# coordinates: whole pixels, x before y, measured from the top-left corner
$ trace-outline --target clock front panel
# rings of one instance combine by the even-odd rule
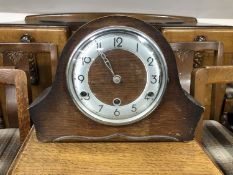
[[[193,139],[196,126],[200,118],[200,115],[203,110],[188,94],[184,94],[179,82],[178,74],[174,55],[171,48],[159,31],[146,23],[137,19],[124,16],[111,16],[97,19],[80,27],[71,37],[67,43],[59,60],[56,76],[50,91],[33,105],[30,109],[30,114],[36,129],[38,139],[44,142],[106,141],[187,141]]]
[[[87,36],[74,50],[70,58],[67,70],[67,83],[72,97],[78,108],[90,118],[98,122],[111,125],[123,125],[135,122],[145,117],[156,108],[159,103],[166,88],[167,76],[167,70],[163,55],[160,51],[155,42],[151,41],[149,37],[142,33],[134,29],[123,27],[110,27],[101,29]]]

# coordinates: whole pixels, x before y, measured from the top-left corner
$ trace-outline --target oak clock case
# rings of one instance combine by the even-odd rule
[[[203,109],[195,103],[193,99],[183,92],[179,82],[175,60],[173,53],[169,45],[158,30],[140,20],[124,16],[110,16],[97,19],[83,26],[75,32],[65,46],[58,65],[56,77],[51,89],[46,96],[43,96],[30,110],[31,116],[35,126],[38,139],[45,142],[64,142],[87,141],[185,141],[193,139],[196,126]]]

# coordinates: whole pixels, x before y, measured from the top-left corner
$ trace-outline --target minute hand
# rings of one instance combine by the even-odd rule
[[[98,52],[103,61],[106,66],[110,71],[112,74],[114,78],[115,74],[112,67],[110,62],[106,56],[102,51],[98,50]]]

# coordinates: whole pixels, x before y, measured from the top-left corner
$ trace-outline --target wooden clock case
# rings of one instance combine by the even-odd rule
[[[194,139],[194,132],[203,110],[193,99],[192,97],[185,93],[182,89],[179,81],[176,63],[174,55],[169,45],[160,32],[147,23],[137,19],[124,16],[110,16],[97,19],[84,25],[73,34],[66,45],[59,60],[56,76],[51,89],[35,101],[30,109],[30,114],[35,127],[38,139],[44,142],[64,142],[87,141],[188,141]],[[66,79],[66,68],[69,58],[75,47],[83,38],[97,29],[109,26],[118,26],[120,25],[134,28],[143,32],[156,42],[164,55],[167,64],[169,81],[165,93],[161,102],[157,108],[148,116],[144,119],[133,124],[121,126],[111,126],[98,123],[90,119],[80,112],[72,100],[67,88]]]

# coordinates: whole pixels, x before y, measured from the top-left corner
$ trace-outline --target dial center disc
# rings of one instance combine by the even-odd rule
[[[121,76],[119,75],[114,75],[113,77],[113,81],[115,84],[119,84],[121,81]]]
[[[116,50],[111,50],[106,52],[105,54],[111,63],[112,67],[114,70],[116,75],[120,75],[120,83],[113,83],[113,76],[109,70],[108,70],[100,57],[96,58],[92,64],[89,71],[88,76],[88,82],[91,90],[95,95],[98,99],[104,103],[111,105],[114,98],[118,98],[121,99],[121,105],[124,105],[130,103],[136,99],[143,91],[146,84],[147,78],[145,67],[141,61],[137,56],[130,52],[124,50],[118,49],[114,49]]]

